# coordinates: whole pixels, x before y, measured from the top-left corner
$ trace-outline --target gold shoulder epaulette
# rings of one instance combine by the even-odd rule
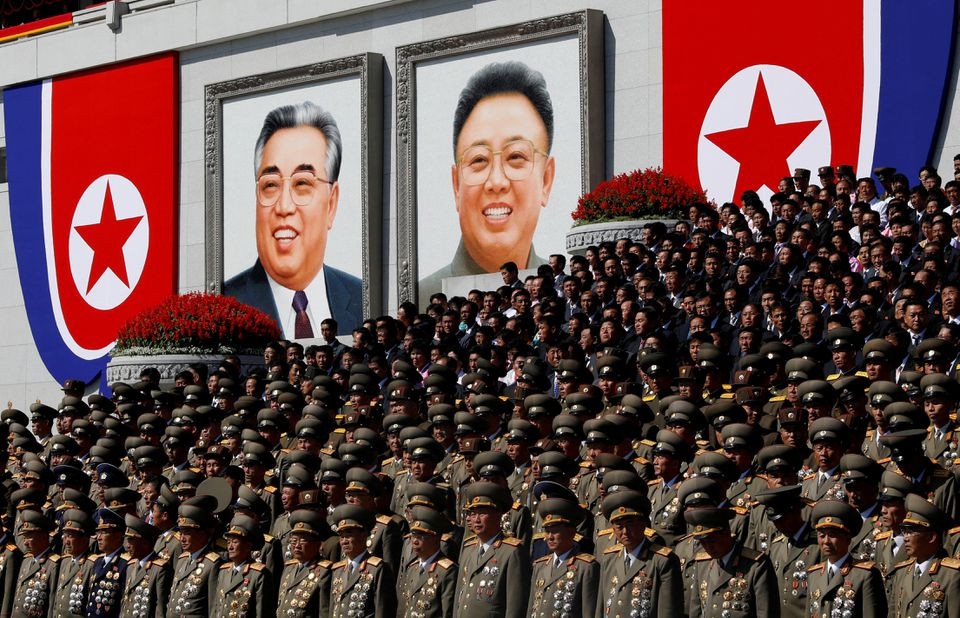
[[[653,401],[657,397],[654,395],[648,395],[641,398],[645,402]]]
[[[647,537],[652,537],[657,535],[657,533],[655,529],[651,528],[645,528],[644,531],[644,535]],[[610,530],[612,531],[612,527]]]
[[[868,374],[864,371],[857,371],[855,374],[856,376],[861,377],[868,377]]]
[[[825,380],[828,381],[833,381],[837,380],[840,376],[842,374],[836,373],[835,374],[831,374],[826,377]]]
[[[339,427],[334,429],[334,433],[341,433],[345,434],[345,428]]]
[[[740,515],[745,515],[749,512],[748,508],[740,506],[731,506],[730,509],[734,511],[736,513]]]
[[[866,561],[862,562],[856,563],[853,566],[860,569],[869,570],[875,567],[875,562],[871,561]]]
[[[596,561],[596,558],[592,554],[586,553],[580,553],[575,556],[575,559],[588,563],[592,563]]]
[[[294,559],[289,559],[291,560],[286,560],[284,563],[285,566],[289,566],[293,565],[298,564],[298,561]]]
[[[634,458],[633,461],[634,463],[643,464],[649,464],[650,462],[646,459],[643,457],[637,456],[639,457]]]
[[[177,557],[180,558],[187,557],[190,555],[189,552],[184,551]]]
[[[261,563],[255,562],[251,564],[250,563],[250,568],[255,571],[262,571],[265,567],[265,565]]]
[[[220,555],[215,552],[209,552],[203,557],[207,560],[211,562],[216,562],[220,560]]]
[[[623,548],[624,547],[620,544],[615,544],[604,551],[604,554],[610,554],[618,552],[622,550]]]
[[[654,479],[647,482],[648,486],[651,486],[655,485],[660,484],[664,481],[663,480],[662,478],[656,478],[658,479]]]
[[[817,475],[817,473],[813,473],[803,477],[802,481],[803,480],[804,481],[812,479],[816,477]]]
[[[956,570],[960,570],[960,560],[950,557],[946,557],[941,560],[941,565]]]
[[[469,540],[464,543],[464,547],[471,547],[477,545],[479,543],[478,539],[474,538]]]
[[[591,463],[587,461],[581,461],[579,465],[580,468],[589,468],[591,467]]]
[[[378,557],[374,556],[369,556],[371,557],[367,558],[366,562],[376,567],[380,565],[382,561],[382,559]]]
[[[13,551],[19,548],[17,546],[15,543],[9,543],[4,547],[8,550]]]
[[[59,554],[50,554],[48,558],[50,561],[55,563],[59,561],[61,557]]]
[[[724,399],[733,399],[736,395],[733,393],[726,392],[721,394],[719,398]]]
[[[502,539],[503,543],[514,547],[518,547],[522,544],[520,540],[514,537],[506,537]]]
[[[221,570],[227,570],[233,567],[233,562],[227,562],[219,566],[220,571]]]
[[[696,554],[694,558],[695,561],[700,561],[709,560],[711,559],[710,554],[704,551],[701,551]]]
[[[549,554],[537,559],[533,562],[534,564],[543,563],[550,561],[553,557]]]
[[[392,464],[395,460],[395,457],[390,457],[388,458],[383,460],[381,464],[382,465],[388,465]]]
[[[166,565],[168,561],[168,559],[164,557],[157,557],[152,560],[152,563],[157,566],[161,566],[161,567]]]
[[[390,523],[391,520],[389,516],[383,515],[379,515],[376,517],[376,521],[380,523],[385,525]]]
[[[878,460],[877,459],[877,463],[882,465],[890,462],[892,458],[888,457],[885,457]]]
[[[821,569],[823,565],[823,563],[819,563],[817,564],[807,568],[807,572],[814,572]]]
[[[344,567],[348,564],[348,560],[341,560],[333,565],[333,569],[343,568]]]
[[[515,501],[512,506],[512,510],[519,510],[522,506],[522,505],[519,501]]]
[[[653,544],[652,548],[655,553],[662,556],[669,556],[674,551],[667,547],[657,544]]]
[[[321,559],[316,563],[315,567],[320,567],[329,569],[333,567],[334,563],[331,561],[323,559]]]
[[[436,562],[441,568],[445,569],[449,569],[455,565],[453,561],[447,558],[441,558]]]
[[[613,533],[613,528],[608,528],[602,530],[597,533],[598,536],[605,536],[609,535]]]
[[[915,560],[912,558],[898,563],[893,566],[891,570],[894,570],[914,564]]]
[[[883,531],[875,533],[874,540],[884,540],[892,536],[892,531],[888,530],[887,531]]]
[[[276,492],[277,488],[276,487],[271,485],[268,485],[264,487],[265,491],[272,494]]]
[[[782,395],[778,396],[772,397],[769,400],[769,402],[781,402],[786,400],[786,397]]]
[[[641,439],[640,443],[647,446],[655,446],[656,442],[653,441],[648,439]]]

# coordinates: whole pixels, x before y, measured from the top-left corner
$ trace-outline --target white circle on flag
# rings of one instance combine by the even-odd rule
[[[122,304],[130,295],[142,276],[149,246],[149,225],[147,212],[144,201],[137,187],[127,178],[114,174],[108,174],[99,177],[90,184],[79,199],[72,219],[68,245],[70,268],[77,290],[88,304],[99,310],[110,310]],[[139,221],[122,246],[123,265],[127,279],[126,285],[112,268],[106,268],[89,289],[91,270],[94,265],[95,252],[76,230],[77,226],[91,226],[101,224],[105,216],[105,195],[109,183],[115,220],[122,220],[140,217]]]
[[[745,68],[730,77],[718,91],[709,106],[699,133],[698,146],[698,168],[701,185],[709,197],[719,203],[739,200],[739,195],[734,195],[740,164],[737,160],[704,136],[748,126],[759,74],[763,77],[771,112],[777,124],[821,120],[820,124],[797,147],[787,159],[790,175],[796,167],[812,170],[814,179],[817,168],[831,163],[831,147],[830,130],[822,103],[811,85],[794,71],[779,65],[761,64]],[[779,189],[764,185],[756,191],[762,201],[768,205],[770,196]]]

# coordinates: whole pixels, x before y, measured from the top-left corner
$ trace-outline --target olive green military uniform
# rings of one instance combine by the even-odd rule
[[[397,584],[398,609],[397,616],[431,618],[448,618],[452,616],[456,599],[456,590],[458,567],[452,560],[442,557],[434,561],[425,570],[419,567],[420,559],[415,557],[405,565]]]
[[[882,521],[880,518],[880,504],[878,503],[871,514],[863,520],[863,524],[860,531],[851,541],[849,551],[855,562],[876,562],[876,552],[877,546],[876,535],[882,531]]]
[[[899,539],[895,539],[892,531],[888,530],[879,532],[874,535],[874,540],[876,544],[876,559],[875,563],[886,581],[890,581],[888,577],[894,567],[907,558],[905,546],[902,537]],[[900,541],[899,546],[896,540]]]
[[[620,544],[615,544],[604,551],[601,557],[602,566],[599,586],[597,614],[614,618],[625,618],[636,615],[647,618],[658,616],[679,616],[682,612],[682,583],[679,561],[675,553],[667,547],[645,540],[631,563],[627,565],[625,547]]]
[[[219,567],[222,561],[219,555],[213,551],[202,551],[195,560],[189,552],[183,552],[178,556],[169,597],[171,606],[168,610],[168,615],[184,618],[207,618],[209,612],[216,600],[216,584]]]
[[[691,591],[689,613],[691,618],[705,617],[727,618],[741,616],[777,616],[780,609],[777,578],[766,555],[737,543],[726,565],[703,551],[693,558],[696,571],[695,590]]]
[[[569,616],[590,616],[596,609],[600,570],[600,565],[593,555],[584,553],[577,554],[557,563],[557,556],[552,553],[535,561],[532,566],[532,585],[528,607],[529,617],[534,618],[565,618]]]
[[[687,529],[683,519],[683,512],[680,506],[678,491],[681,484],[679,479],[669,486],[661,479],[657,479],[648,483],[651,506],[652,520],[651,524],[655,531],[662,536],[668,546],[674,546]]]
[[[384,618],[396,616],[396,593],[394,577],[387,562],[376,556],[365,556],[354,569],[349,560],[342,560],[333,566],[330,596],[330,618]]]
[[[182,551],[179,532],[174,529],[170,529],[159,536],[154,546],[154,550],[159,557],[167,560],[172,566]]]
[[[455,618],[486,618],[490,616],[501,616],[505,618],[522,618],[527,616],[527,604],[531,582],[529,558],[519,540],[511,537],[498,537],[481,556],[480,551],[481,545],[477,537],[465,543],[460,559],[460,570],[456,605],[454,613]]]
[[[806,522],[800,532],[790,538],[778,533],[769,543],[768,554],[778,581],[781,615],[785,618],[802,618],[806,617],[808,592],[807,579],[807,568],[820,561],[820,551],[817,542],[817,532]]]
[[[872,562],[854,564],[848,555],[846,561],[834,575],[829,574],[827,563],[823,562],[808,568],[808,615],[812,618],[830,618],[835,608],[844,613],[850,611],[852,616],[867,618],[881,618],[887,615],[887,602],[881,574]]]
[[[932,425],[927,428],[927,436],[924,440],[923,445],[925,456],[935,461],[946,468],[951,468],[958,457],[960,434],[956,422],[951,420],[939,433]]]
[[[145,558],[141,567],[141,560],[131,559],[128,562],[121,602],[120,618],[164,618],[169,612],[168,604],[173,572],[171,561],[153,553]]]
[[[926,616],[933,616],[955,618],[960,617],[960,560],[944,556],[941,551],[920,574],[916,574],[917,564],[913,558],[896,564],[888,577],[894,582],[890,588],[892,594],[889,600],[890,613],[900,618],[922,618]]]
[[[310,563],[301,565],[297,560],[289,560],[284,563],[284,568],[279,587],[277,616],[284,618],[309,618],[329,616],[329,592],[332,562],[325,560],[316,560]]]
[[[210,618],[257,618],[270,615],[276,607],[272,574],[260,563],[246,563],[238,567],[231,561],[219,566],[216,584],[216,601],[210,611]]]
[[[23,558],[23,554],[9,535],[3,535],[0,539],[0,587],[0,616],[6,617],[11,615],[11,610],[14,600],[14,592]]]
[[[50,608],[51,594],[58,577],[60,556],[48,551],[38,557],[28,555],[22,560],[14,591],[14,599],[11,611],[12,618],[34,618],[47,616]]]
[[[403,539],[403,519],[398,515],[378,515],[373,529],[367,541],[367,548],[369,553],[382,559],[391,567],[391,572],[400,567]]]
[[[93,566],[97,556],[88,553],[76,558],[65,556],[61,556],[57,581],[52,589],[51,600],[51,616],[61,617],[72,616],[85,616],[86,612],[87,596]]]

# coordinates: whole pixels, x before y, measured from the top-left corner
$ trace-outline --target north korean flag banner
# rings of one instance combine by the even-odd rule
[[[802,0],[798,2],[688,0],[663,3],[664,167],[700,186],[717,202],[737,201],[744,190],[755,190],[766,200],[777,188],[778,181],[798,167],[811,170],[814,184],[818,166],[852,164],[859,176],[870,175],[876,166],[892,166],[912,177],[928,161],[937,133],[952,56],[957,4],[952,0],[851,0]]]
[[[45,366],[58,383],[70,377],[93,383],[102,373],[120,326],[137,312],[175,292],[177,243],[176,226],[179,96],[176,54],[164,55],[4,89],[3,93],[12,231],[21,286],[32,335]]]

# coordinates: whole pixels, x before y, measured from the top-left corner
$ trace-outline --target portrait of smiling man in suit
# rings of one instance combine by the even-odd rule
[[[336,319],[342,333],[349,333],[362,320],[362,285],[360,279],[324,263],[328,237],[335,223],[340,195],[339,173],[342,156],[342,139],[336,122],[331,114],[310,101],[274,108],[265,118],[254,151],[256,240],[258,258],[253,266],[224,282],[224,293],[260,309],[275,319],[287,338],[297,339],[319,337],[321,322],[327,318]]]

